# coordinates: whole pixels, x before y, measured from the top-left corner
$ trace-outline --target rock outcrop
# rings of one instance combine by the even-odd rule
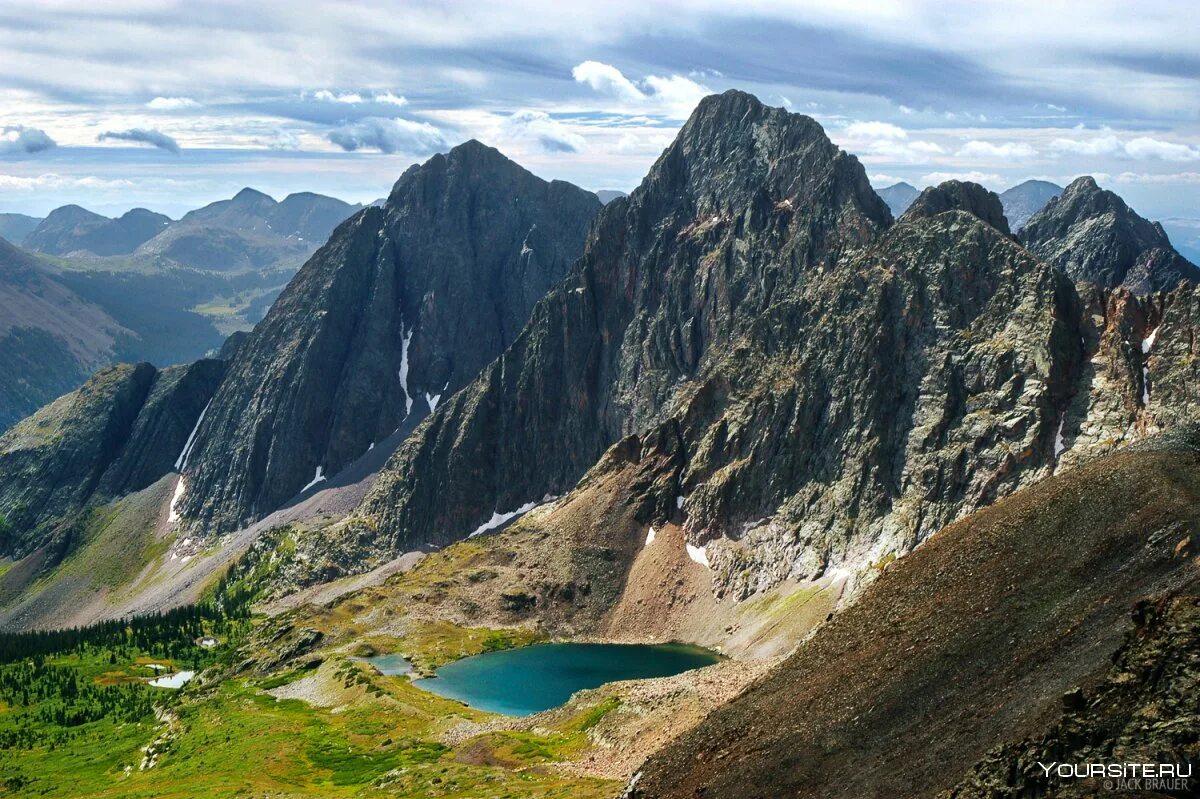
[[[299,272],[265,318],[238,348],[230,370],[201,426],[189,468],[182,514],[201,532],[232,530],[275,509],[306,487],[334,474],[386,439],[411,430],[430,411],[473,378],[517,337],[534,303],[563,276],[582,249],[588,227],[601,206],[595,195],[564,182],[544,182],[489,147],[471,141],[404,172],[383,208],[368,208],[345,223]]]
[[[1067,273],[1074,280],[1093,282],[1103,288],[1123,287],[1140,294],[1173,289],[1182,282],[1193,283],[1200,281],[1200,269],[1181,256],[1172,246],[1162,227],[1139,216],[1115,193],[1099,188],[1094,179],[1086,176],[1077,179],[1026,223],[1021,233],[1021,240],[1035,255]]]
[[[926,188],[909,206],[900,218],[902,222],[932,217],[953,210],[959,210],[974,216],[1005,234],[1011,234],[999,196],[976,183],[950,180],[937,185]]]

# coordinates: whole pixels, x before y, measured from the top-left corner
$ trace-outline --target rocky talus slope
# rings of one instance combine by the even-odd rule
[[[1021,231],[1021,240],[1034,254],[1064,271],[1074,279],[1092,282],[1103,288],[1123,287],[1139,294],[1173,289],[1182,283],[1196,283],[1200,278],[1200,269],[1185,259],[1174,249],[1161,225],[1140,217],[1115,193],[1101,189],[1092,177],[1081,177],[1074,181],[1028,220]]]
[[[385,440],[393,441],[470,380],[517,337],[534,303],[563,276],[581,250],[589,225],[601,206],[595,195],[566,183],[542,181],[489,147],[470,141],[409,170],[400,178],[383,208],[368,208],[341,226],[292,281],[263,320],[240,346],[198,432],[181,509],[191,528],[207,533],[233,530],[268,513],[307,487],[335,474]]]
[[[1132,611],[1134,625],[1102,680],[1093,687],[1072,689],[1063,695],[1063,718],[1042,736],[994,748],[956,787],[942,795],[944,799],[1014,799],[1033,796],[1090,797],[1106,790],[1105,778],[1062,777],[1051,764],[1167,764],[1193,767],[1185,789],[1145,790],[1147,796],[1195,795],[1198,791],[1194,766],[1200,758],[1200,597],[1194,594],[1141,600]],[[1195,548],[1188,541],[1183,547],[1190,554]],[[1168,777],[1163,783],[1177,783]]]
[[[1194,429],[1131,448],[1034,485],[940,531],[915,552],[891,564],[852,606],[835,615],[768,676],[647,762],[629,794],[634,797],[794,797],[933,796],[965,780],[955,795],[996,797],[1053,795],[1030,779],[1031,761],[1045,752],[1058,760],[1092,756],[1195,756],[1195,701],[1187,692],[1195,679],[1195,598],[1200,588],[1196,543],[1200,526],[1200,437]],[[1119,654],[1136,602],[1162,595],[1188,597],[1164,604],[1138,605],[1139,626]],[[1061,717],[1065,693],[1072,713]],[[1007,741],[1027,740],[998,751]]]

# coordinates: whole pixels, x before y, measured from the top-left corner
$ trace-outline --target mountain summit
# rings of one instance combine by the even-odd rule
[[[581,250],[589,225],[601,206],[595,195],[563,182],[541,180],[492,149],[472,140],[403,173],[383,208],[367,208],[342,225],[300,271],[238,351],[201,427],[187,471],[187,491],[181,506],[185,517],[204,527],[227,531],[270,512],[301,490],[331,476],[395,433],[407,433],[444,399],[467,383],[517,336],[534,302],[562,277]]]
[[[1074,279],[1093,282],[1105,288],[1123,286],[1138,294],[1171,289],[1185,281],[1193,283],[1200,281],[1200,270],[1175,250],[1162,227],[1139,216],[1115,193],[1100,188],[1092,177],[1086,176],[1074,180],[1059,197],[1052,199],[1025,224],[1020,239],[1033,253],[1066,272]]]

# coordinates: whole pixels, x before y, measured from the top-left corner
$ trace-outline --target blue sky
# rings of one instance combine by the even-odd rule
[[[493,145],[543,177],[567,179],[591,189],[632,189],[704,94],[735,87],[817,119],[839,145],[859,156],[878,187],[903,179],[920,186],[949,177],[973,178],[998,191],[1031,176],[1061,182],[1089,172],[1150,216],[1200,216],[1200,24],[1187,3],[1158,1],[848,2],[665,0],[661,2],[342,2],[176,3],[141,0],[0,2],[0,210],[40,214],[71,201],[110,215],[140,205],[175,215],[249,185],[276,195],[310,189],[361,202],[383,196],[406,166],[472,137]]]

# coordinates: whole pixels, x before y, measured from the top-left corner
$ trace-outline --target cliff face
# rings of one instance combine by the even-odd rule
[[[1173,289],[1182,282],[1194,283],[1200,280],[1200,270],[1176,252],[1162,227],[1139,216],[1116,194],[1099,188],[1092,177],[1081,177],[1074,181],[1057,197],[1050,199],[1042,209],[1028,220],[1021,233],[1021,240],[1034,254],[1066,272],[1072,279],[1092,282],[1104,288],[1124,287],[1137,294]]]
[[[146,363],[113,366],[96,374],[81,387],[39,410],[0,437],[0,512],[11,529],[10,538],[0,542],[0,553],[18,558],[48,544],[61,557],[73,546],[68,521],[85,507],[146,487],[171,470],[224,371],[224,362],[204,359],[190,365],[158,370]]]
[[[399,430],[408,431],[444,399],[464,385],[516,338],[535,301],[562,277],[581,250],[588,227],[601,205],[594,195],[566,183],[542,181],[493,150],[471,141],[404,173],[383,208],[369,208],[347,221],[303,268],[235,355],[230,370],[198,432],[196,450],[188,465],[187,492],[180,509],[197,530],[231,530],[278,507],[314,480],[332,475]]]

